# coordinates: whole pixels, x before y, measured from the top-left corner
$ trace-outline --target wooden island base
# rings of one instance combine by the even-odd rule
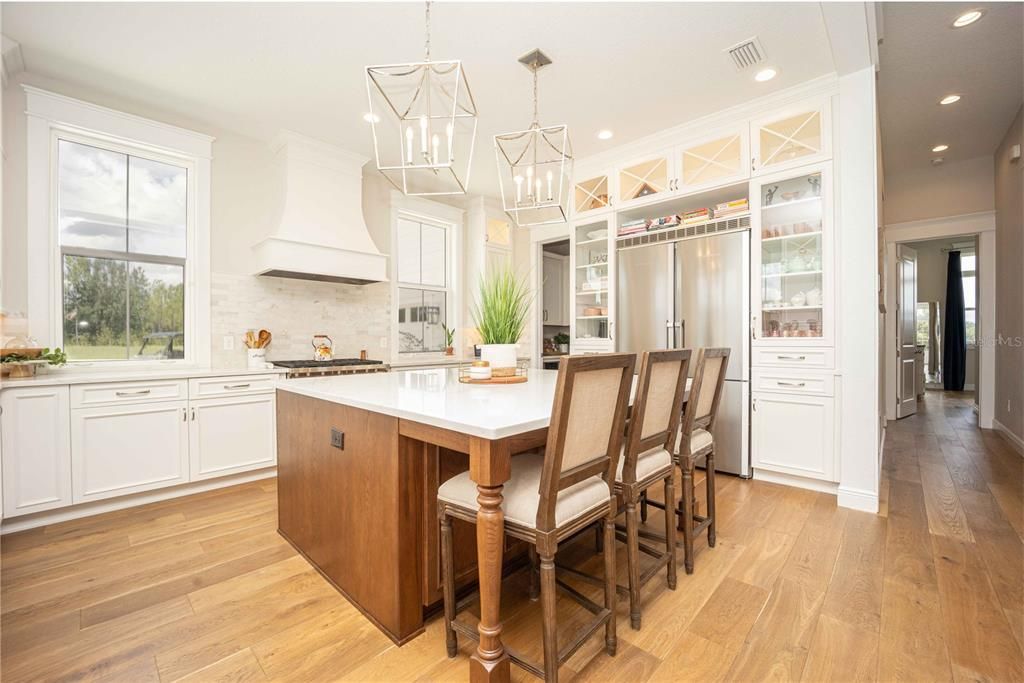
[[[504,538],[493,517],[500,514],[501,484],[506,480],[509,454],[544,444],[546,429],[494,442],[332,402],[279,390],[277,402],[279,532],[370,620],[400,646],[421,633],[424,627],[424,615],[434,611],[442,598],[436,492],[439,484],[468,469],[479,469],[473,479],[492,477],[497,510],[488,511],[492,524],[477,527],[458,521],[452,523],[458,586],[465,586],[478,580],[478,533],[487,534],[488,584],[489,621],[496,625],[495,644],[486,649],[497,656],[490,661],[474,661],[471,669],[508,668],[501,646],[497,607],[502,566],[520,562],[526,547]],[[332,446],[332,429],[343,433],[341,447]]]

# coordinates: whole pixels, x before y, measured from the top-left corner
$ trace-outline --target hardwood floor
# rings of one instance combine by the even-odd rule
[[[644,630],[629,630],[628,601],[621,600],[618,656],[609,659],[596,638],[562,667],[563,680],[613,681],[756,680],[1024,680],[1024,461],[997,434],[977,430],[968,396],[930,393],[918,415],[889,425],[879,516],[836,508],[832,496],[720,476],[718,547],[697,542],[696,574],[680,573],[676,592],[657,579],[644,588]],[[3,537],[0,547],[0,676],[5,681],[103,680],[130,681],[351,681],[464,680],[471,643],[462,640],[458,659],[447,660],[440,619],[429,621],[426,634],[399,649],[360,615],[276,534],[276,483],[269,480]],[[527,579],[521,572],[504,582],[502,611],[508,643],[539,659],[540,607],[529,601]],[[601,571],[588,534],[558,557]],[[588,615],[570,601],[558,601],[564,640]],[[648,525],[660,529],[658,513],[652,508]],[[514,666],[513,679],[533,680]]]

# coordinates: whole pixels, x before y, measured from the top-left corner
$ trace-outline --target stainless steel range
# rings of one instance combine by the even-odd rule
[[[272,361],[274,366],[287,369],[286,378],[296,378],[351,374],[357,374],[381,372],[388,372],[390,367],[379,360],[367,360],[356,358],[342,358],[327,360],[296,360]]]

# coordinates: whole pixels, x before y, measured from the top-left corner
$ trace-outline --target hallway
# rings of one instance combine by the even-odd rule
[[[978,429],[972,393],[928,391],[916,415],[888,424],[884,453],[881,514],[888,516],[881,632],[886,634],[888,621],[913,620],[916,636],[905,632],[898,639],[881,639],[882,653],[889,647],[909,656],[903,675],[922,679],[1021,680],[1024,638],[1024,460],[995,432]]]

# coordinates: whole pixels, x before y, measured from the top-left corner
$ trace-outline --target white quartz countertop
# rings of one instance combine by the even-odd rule
[[[426,424],[488,439],[498,439],[548,426],[552,409],[558,370],[529,369],[526,383],[502,385],[484,385],[459,383],[457,369],[440,369],[401,370],[384,373],[292,379],[277,386],[281,390]]]
[[[281,390],[410,420],[488,439],[497,439],[545,427],[549,424],[558,372],[554,370],[529,369],[526,383],[502,385],[479,385],[459,383],[457,369],[400,370],[384,373],[291,379],[278,385]]]
[[[218,369],[189,367],[166,369],[121,369],[117,370],[85,369],[64,367],[51,369],[44,373],[40,373],[33,377],[12,379],[4,378],[0,382],[0,389],[10,388],[116,382],[121,382],[232,376],[275,375],[283,376],[286,371],[282,368],[251,370],[235,368],[222,368]]]

